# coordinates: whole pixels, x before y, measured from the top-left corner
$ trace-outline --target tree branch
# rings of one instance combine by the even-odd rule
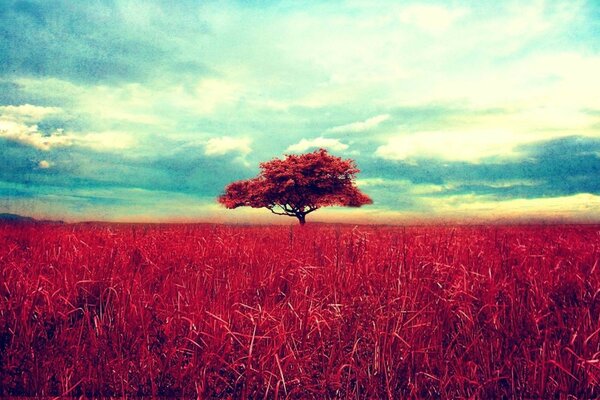
[[[286,213],[277,212],[275,211],[271,208],[267,207],[273,214],[280,215],[290,215]]]
[[[290,211],[287,210],[284,206],[277,204],[275,205],[267,206],[266,208],[270,210],[273,214],[279,215],[290,216],[295,216],[295,214]],[[275,206],[279,206],[280,208],[284,210],[284,212],[278,212],[273,209]]]

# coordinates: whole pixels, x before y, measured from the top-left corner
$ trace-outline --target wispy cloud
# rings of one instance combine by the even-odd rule
[[[332,133],[341,133],[350,132],[354,133],[367,131],[377,127],[383,122],[390,118],[390,114],[382,114],[369,118],[364,121],[355,122],[330,128],[325,132]]]
[[[228,136],[221,136],[223,137],[209,138],[205,146],[205,150],[204,154],[208,156],[219,156],[231,153],[237,153],[243,156],[248,155],[252,150],[250,146],[252,140],[249,138],[236,138]]]
[[[133,136],[129,132],[109,131],[105,131],[103,132],[93,132],[76,135],[72,134],[72,140],[74,144],[84,147],[90,148],[97,151],[107,151],[124,150],[132,148],[136,146],[137,142]]]
[[[433,34],[441,34],[448,30],[453,24],[458,22],[460,18],[468,13],[468,9],[463,8],[457,9],[453,9],[438,5],[428,5],[415,4],[407,6],[401,11],[399,20],[405,23],[413,24],[423,31]]]
[[[509,131],[480,131],[462,132],[458,131],[452,132],[437,131],[433,132],[421,132],[409,134],[399,134],[388,139],[387,143],[378,147],[375,154],[380,157],[393,160],[429,159],[433,158],[454,161],[465,161],[476,162],[493,157],[511,157],[518,156],[517,146],[528,140],[518,133]]]
[[[441,216],[460,218],[466,215],[472,218],[485,220],[504,219],[510,220],[519,219],[536,219],[565,220],[574,219],[582,221],[594,220],[600,217],[600,213],[595,205],[600,203],[600,196],[584,193],[578,195],[543,198],[517,199],[504,200],[491,196],[467,194],[461,195],[426,198],[421,199],[437,214]]]
[[[51,107],[37,106],[29,104],[24,104],[22,105],[14,105],[0,106],[0,115],[2,119],[19,120],[25,119],[29,121],[40,121],[49,116],[59,114],[64,111],[58,107]]]
[[[300,153],[306,151],[310,149],[319,148],[326,148],[335,151],[341,151],[346,150],[349,146],[337,139],[318,137],[314,139],[301,139],[298,143],[288,146],[285,152],[288,153]]]

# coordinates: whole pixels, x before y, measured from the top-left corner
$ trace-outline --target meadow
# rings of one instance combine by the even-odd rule
[[[417,398],[591,398],[600,397],[600,225],[501,226],[344,226],[308,224],[304,227],[274,226],[79,224],[0,224],[0,396],[163,396],[242,399]]]

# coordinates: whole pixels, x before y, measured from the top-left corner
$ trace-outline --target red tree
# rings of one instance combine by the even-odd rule
[[[359,207],[366,204],[371,204],[372,200],[355,186],[354,178],[359,171],[354,161],[350,159],[344,160],[339,157],[330,155],[325,149],[320,149],[310,153],[299,155],[286,155],[285,160],[275,159],[260,164],[261,172],[257,177],[247,180],[237,181],[230,184],[225,188],[225,193],[218,198],[219,203],[230,209],[245,206],[256,208],[268,208],[273,214],[290,216],[298,218],[300,224],[304,225],[306,215],[324,206],[340,206]]]

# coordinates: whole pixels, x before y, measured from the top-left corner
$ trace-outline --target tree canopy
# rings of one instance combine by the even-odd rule
[[[360,172],[353,160],[345,159],[331,155],[324,149],[320,149],[313,152],[299,155],[286,155],[284,159],[275,159],[260,164],[261,173],[255,178],[233,182],[226,187],[224,193],[218,199],[219,203],[230,209],[245,206],[256,208],[268,208],[273,214],[290,216],[298,218],[300,224],[304,224],[306,215],[324,206],[339,206],[358,207],[372,203],[371,199],[357,188],[354,181],[356,173]]]

